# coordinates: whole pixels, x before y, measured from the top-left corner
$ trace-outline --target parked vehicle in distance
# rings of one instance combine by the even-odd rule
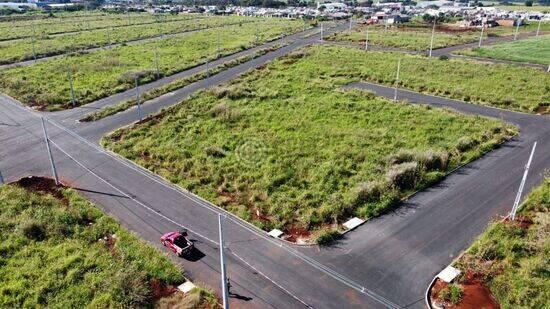
[[[194,247],[193,243],[187,238],[187,230],[183,230],[178,232],[170,232],[163,235],[160,239],[161,243],[179,256],[181,257],[189,254]]]

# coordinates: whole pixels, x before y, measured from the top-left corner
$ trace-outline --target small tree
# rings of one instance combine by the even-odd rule
[[[531,0],[527,0],[526,2],[525,0],[525,5],[528,7],[532,7],[533,5],[533,1]]]

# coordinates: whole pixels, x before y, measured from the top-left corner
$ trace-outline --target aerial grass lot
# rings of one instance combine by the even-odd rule
[[[517,41],[485,46],[478,48],[468,49],[458,52],[458,54],[480,57],[490,58],[502,60],[507,60],[523,62],[536,63],[544,65],[550,65],[550,35],[545,35],[543,36]]]
[[[548,262],[550,258],[550,178],[546,177],[541,185],[529,195],[518,214],[518,220],[514,222],[498,220],[492,223],[488,228],[458,261],[455,266],[465,271],[463,275],[459,278],[459,282],[463,287],[473,283],[479,282],[488,287],[502,308],[545,308],[548,304],[550,289],[550,283],[548,271]]]
[[[0,307],[7,308],[36,307],[69,308],[117,308],[151,306],[159,295],[172,285],[181,283],[185,280],[180,270],[163,255],[120,226],[116,221],[105,215],[72,189],[56,187],[52,180],[28,178],[13,184],[0,186],[0,290]]]
[[[116,131],[102,140],[104,146],[130,159],[265,229],[278,228],[285,230],[324,230],[354,215],[367,218],[380,214],[396,204],[399,199],[415,190],[432,184],[458,165],[473,160],[515,133],[515,129],[497,120],[465,115],[450,111],[389,101],[365,92],[341,90],[341,86],[360,79],[362,74],[374,71],[364,53],[344,48],[311,47],[256,70],[226,85],[203,92],[142,123]],[[370,59],[382,66],[379,59]]]
[[[70,94],[69,69],[72,73],[72,78],[77,105],[85,104],[106,96],[134,87],[134,77],[138,76],[141,84],[156,79],[156,58],[161,76],[169,75],[216,58],[218,54],[218,40],[219,42],[219,55],[227,55],[279,37],[283,35],[303,30],[304,23],[296,20],[270,19],[257,19],[257,21],[239,24],[216,29],[209,29],[180,36],[153,41],[137,45],[119,46],[114,48],[81,55],[72,55],[62,58],[52,59],[29,66],[11,68],[0,71],[0,90],[30,106],[49,110],[69,107],[71,103]],[[154,57],[157,50],[159,57]]]
[[[72,15],[60,18],[49,18],[45,20],[25,20],[4,22],[0,23],[0,41],[27,38],[31,38],[33,35],[37,37],[63,33],[84,31],[94,29],[98,29],[116,27],[123,27],[131,25],[150,24],[161,21],[165,22],[169,21],[195,19],[200,16],[188,15],[153,15],[149,13],[133,13],[127,14],[114,13],[103,15],[94,15],[88,16],[84,14]]]
[[[357,43],[361,42],[364,45],[366,38],[367,27],[369,32],[369,44],[374,45],[385,46],[417,51],[429,50],[432,30],[431,25],[412,27],[405,26],[391,27],[386,30],[384,26],[380,25],[370,26],[359,24],[353,27],[352,29],[336,33],[326,39],[341,42],[350,42]],[[434,41],[433,48],[438,48],[472,42],[479,39],[479,34],[475,31],[453,31],[446,28],[438,27],[434,36]],[[444,29],[448,30],[446,33]]]
[[[382,25],[373,25],[357,24],[350,30],[339,32],[327,37],[328,40],[339,42],[348,42],[365,44],[367,28],[369,32],[369,44],[397,48],[414,51],[422,51],[429,50],[430,46],[432,31],[432,24],[406,24],[390,27],[387,29]],[[437,25],[434,37],[433,48],[435,49],[449,46],[475,42],[479,41],[480,35],[480,29],[462,29],[449,24],[443,24]],[[496,27],[484,30],[484,39],[488,36],[502,36],[514,34],[515,27]],[[532,23],[520,27],[519,33],[536,31],[538,23]],[[541,32],[545,32],[550,31],[550,23],[541,23]]]
[[[256,20],[251,18],[237,17],[218,17],[214,16],[205,18],[176,20],[168,22],[159,22],[151,24],[142,24],[106,29],[100,29],[52,36],[48,35],[37,37],[35,39],[15,40],[0,42],[0,64],[4,64],[33,59],[33,43],[34,45],[34,52],[37,58],[54,55],[67,53],[100,46],[159,36],[165,34],[182,33],[180,32],[234,24]]]

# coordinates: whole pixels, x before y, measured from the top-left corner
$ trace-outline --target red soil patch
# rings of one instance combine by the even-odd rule
[[[512,221],[508,218],[507,217],[506,222],[517,225],[521,228],[524,229],[528,229],[533,223],[533,222],[530,218],[523,216],[517,216],[515,220],[513,221]]]
[[[307,229],[302,227],[296,226],[291,226],[284,231],[286,235],[284,239],[291,242],[296,242],[300,239],[302,240],[306,240],[310,239],[311,235],[311,232]]]
[[[499,304],[497,303],[489,289],[470,272],[468,272],[463,283],[460,285],[463,291],[463,296],[461,301],[457,305],[443,301],[439,297],[439,293],[449,284],[439,279],[437,279],[430,292],[430,299],[433,304],[440,308],[473,309],[496,309],[500,308]]]
[[[23,178],[14,183],[18,186],[25,189],[30,192],[45,194],[50,194],[54,197],[61,201],[63,204],[68,205],[68,200],[64,197],[62,193],[59,189],[62,188],[66,188],[62,184],[58,185],[55,184],[55,180],[49,178],[41,177],[36,177],[32,176]]]
[[[177,288],[171,285],[167,285],[164,281],[157,279],[152,279],[149,283],[151,291],[151,297],[152,301],[155,301],[161,298],[170,296],[171,295],[177,291]]]

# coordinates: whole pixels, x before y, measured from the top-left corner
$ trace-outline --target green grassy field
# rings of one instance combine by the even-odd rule
[[[295,227],[310,230],[326,227],[355,215],[365,218],[375,216],[395,205],[398,199],[417,189],[430,185],[456,166],[480,156],[482,152],[492,148],[512,133],[499,121],[464,115],[449,111],[388,101],[359,91],[342,91],[340,87],[359,78],[359,70],[370,71],[363,53],[358,57],[355,50],[317,47],[284,58],[221,87],[201,93],[142,124],[119,130],[103,140],[104,146],[130,159],[265,229],[276,227],[285,230]]]
[[[75,94],[78,106],[115,93],[134,87],[134,76],[138,75],[142,84],[156,79],[155,50],[158,50],[159,67],[161,76],[169,75],[216,58],[218,54],[217,43],[219,36],[220,48],[220,55],[227,55],[279,37],[282,35],[303,30],[304,22],[279,19],[260,19],[256,22],[213,29],[209,29],[180,36],[136,45],[122,46],[86,54],[48,60],[29,66],[11,68],[0,72],[0,90],[14,97],[28,105],[50,110],[69,107],[71,105],[68,72],[71,67]]]
[[[178,20],[170,22],[130,26],[107,29],[102,29],[62,35],[40,37],[34,40],[34,52],[38,58],[48,56],[73,52],[94,47],[99,47],[115,43],[121,43],[141,39],[159,36],[163,34],[170,34],[193,30],[255,21],[256,19],[233,16],[225,17],[218,17],[214,16],[209,18]],[[33,59],[33,40],[30,39],[0,42],[0,64],[4,64]]]
[[[278,49],[283,46],[278,44],[270,47],[261,49],[248,55],[237,58],[214,67],[209,68],[208,73],[205,71],[195,74],[186,78],[176,80],[161,87],[155,88],[140,94],[140,100],[141,104],[147,101],[152,100],[170,92],[180,89],[186,86],[215,74],[256,58],[269,52]],[[126,101],[123,101],[113,105],[108,106],[98,111],[88,114],[78,121],[85,122],[96,121],[104,118],[124,111],[138,104],[136,98],[133,98]]]
[[[496,7],[501,9],[504,10],[514,11],[531,12],[546,12],[546,13],[550,12],[550,6],[534,5],[529,7],[524,5],[507,5],[509,6],[503,5],[496,5]]]
[[[357,24],[350,30],[339,32],[327,37],[328,40],[339,42],[350,42],[364,46],[366,38],[367,27],[369,30],[369,44],[381,46],[392,47],[415,51],[422,51],[429,50],[431,40],[432,26],[427,24],[418,24],[407,24],[390,27],[386,30],[384,26],[380,25],[371,25]],[[436,29],[433,45],[434,49],[450,46],[474,42],[478,42],[480,35],[480,30],[475,29],[463,30],[453,28],[449,25],[439,25]],[[515,31],[515,27],[496,27],[485,30],[484,37],[491,36],[499,36],[512,35]],[[536,31],[538,23],[531,23],[524,26],[520,26],[519,33]],[[541,23],[541,34],[550,31],[550,23]]]
[[[490,58],[502,60],[507,60],[523,62],[536,63],[544,65],[550,65],[550,35],[545,35],[537,38],[533,38],[517,41],[485,46],[480,48],[468,49],[457,52],[459,54],[470,56]]]
[[[547,177],[540,186],[529,195],[518,214],[519,222],[504,222],[500,220],[493,222],[459,260],[456,264],[460,269],[471,272],[472,276],[487,285],[502,308],[547,308],[550,293],[550,277],[548,271],[548,261],[550,261],[550,178]],[[459,282],[463,282],[465,278],[459,278]]]
[[[47,189],[54,182],[50,180],[49,185],[29,185],[29,180],[22,186],[12,184],[0,186],[0,297],[0,308],[38,308],[42,307],[61,308],[118,308],[151,306],[153,301],[154,286],[160,287],[164,285],[179,284],[185,280],[181,271],[162,254],[123,228],[111,218],[105,215],[73,190],[61,188]],[[46,191],[36,191],[39,188]]]
[[[200,15],[155,15],[147,13],[132,13],[128,14],[118,14],[96,15],[89,16],[83,15],[71,16],[67,18],[54,18],[43,21],[38,21],[30,20],[0,23],[0,39],[1,41],[25,38],[31,38],[33,34],[37,37],[46,37],[50,35],[69,32],[76,32],[114,27],[123,27],[142,24],[151,24],[159,22],[167,22],[181,20],[186,20],[200,18]]]
[[[346,42],[361,43],[363,46],[366,39],[366,35],[367,27],[369,30],[369,44],[383,46],[399,48],[418,51],[429,50],[432,30],[430,26],[420,27],[392,27],[385,30],[384,26],[370,26],[359,24],[353,27],[352,29],[337,33],[330,36],[326,39],[341,42]],[[472,31],[468,31],[452,33],[443,32],[438,29],[435,34],[433,48],[438,48],[472,42],[479,38],[479,33]]]

